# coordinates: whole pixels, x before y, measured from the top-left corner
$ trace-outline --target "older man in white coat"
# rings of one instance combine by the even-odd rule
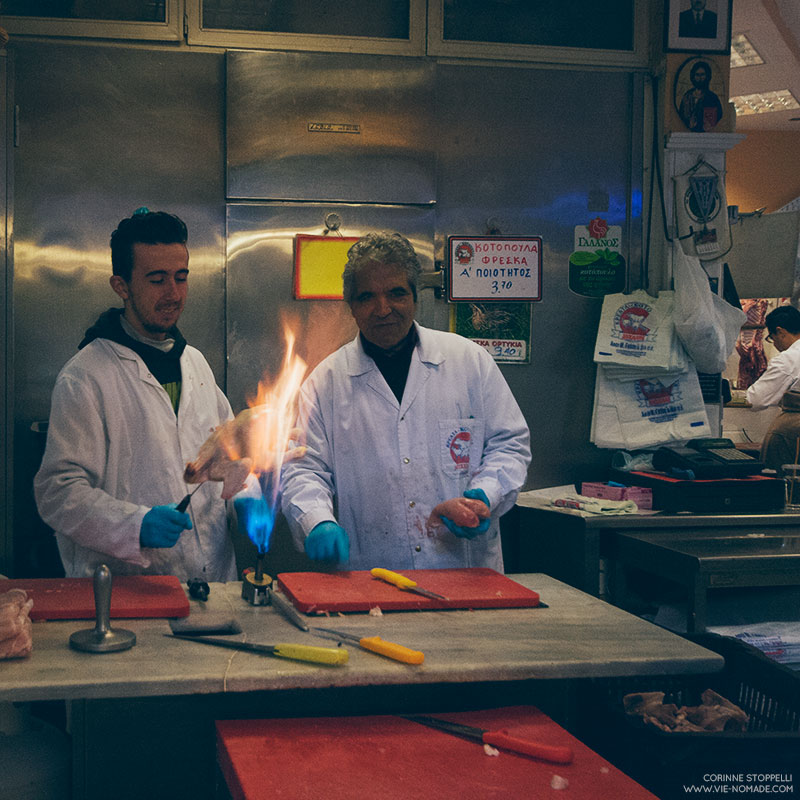
[[[177,501],[188,491],[183,479],[185,463],[194,457],[213,429],[232,417],[231,408],[203,355],[185,341],[176,326],[186,301],[189,266],[186,225],[174,215],[141,209],[118,226],[111,239],[112,285],[125,307],[108,309],[88,331],[77,353],[59,373],[53,392],[46,451],[33,485],[40,516],[55,532],[67,577],[89,576],[103,562],[116,574],[173,574],[184,580],[226,581],[236,578],[233,546],[228,534],[226,506],[218,483],[207,482],[193,495],[187,512],[176,510]]]
[[[313,560],[334,561],[348,569],[479,567],[503,568],[498,518],[513,506],[530,462],[529,432],[522,413],[494,360],[483,348],[456,334],[424,328],[413,321],[420,264],[411,244],[401,235],[370,233],[350,248],[344,275],[344,295],[359,328],[358,336],[319,364],[301,388],[300,416],[307,419],[307,454],[285,466],[282,478],[282,508],[297,543]]]

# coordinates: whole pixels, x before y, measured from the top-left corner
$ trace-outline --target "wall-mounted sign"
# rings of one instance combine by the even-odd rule
[[[464,236],[449,236],[448,241],[448,296],[451,301],[541,301],[542,248],[542,237]]]
[[[621,254],[621,226],[609,226],[604,219],[597,217],[585,225],[575,227],[574,240],[574,250],[569,259],[569,289],[579,295],[589,297],[599,297],[624,291],[626,272],[624,259]]]
[[[294,293],[295,299],[342,299],[343,295],[342,275],[347,259],[347,252],[359,237],[350,237],[297,234],[295,238]]]
[[[471,303],[465,302],[453,304],[451,315],[451,330],[475,342],[488,351],[498,363],[530,363],[531,319],[531,304],[518,302],[498,303]]]

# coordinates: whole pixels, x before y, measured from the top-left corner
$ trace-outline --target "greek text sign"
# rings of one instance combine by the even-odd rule
[[[623,291],[626,277],[625,260],[621,254],[622,244],[622,226],[611,226],[602,218],[596,217],[586,225],[575,226],[574,251],[569,258],[569,288],[576,294],[587,297],[602,297],[609,294],[615,294]]]
[[[450,300],[461,301],[491,300],[496,301],[541,301],[542,247],[542,237],[513,237],[483,236],[473,237],[449,236],[448,241],[448,294]]]

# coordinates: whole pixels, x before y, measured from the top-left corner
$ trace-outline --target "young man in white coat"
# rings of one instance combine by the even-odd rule
[[[492,357],[483,348],[456,334],[424,328],[414,321],[420,265],[412,245],[399,234],[369,233],[351,247],[343,276],[344,297],[359,328],[358,336],[319,364],[301,389],[300,418],[306,421],[307,455],[286,465],[282,475],[282,509],[298,545],[314,560],[336,562],[343,568],[364,570],[379,566],[394,569],[465,567],[489,567],[503,571],[498,518],[512,507],[525,480],[530,459],[529,431],[521,411]],[[478,512],[468,525],[458,521],[465,497]]]
[[[45,523],[55,530],[63,566],[68,577],[90,576],[98,564],[105,563],[113,574],[174,574],[182,580],[226,581],[236,578],[233,546],[228,532],[226,508],[218,482],[202,483],[185,513],[174,507],[188,491],[182,476],[186,462],[194,458],[212,430],[232,417],[232,410],[202,353],[187,344],[177,327],[187,296],[189,268],[186,225],[176,216],[141,208],[132,217],[122,220],[111,237],[112,287],[125,306],[106,310],[86,333],[77,353],[60,371],[53,391],[46,449],[34,486],[38,510]]]

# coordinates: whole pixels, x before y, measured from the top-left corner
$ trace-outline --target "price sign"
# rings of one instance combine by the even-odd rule
[[[516,237],[482,236],[475,237],[449,236],[448,241],[448,299],[455,301],[541,301],[542,247],[542,237]]]
[[[496,361],[504,363],[523,363],[529,360],[525,341],[521,340],[485,339],[474,339],[472,340],[488,351]]]

